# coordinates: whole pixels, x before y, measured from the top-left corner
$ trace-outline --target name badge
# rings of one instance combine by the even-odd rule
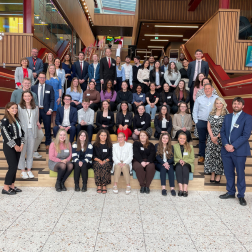
[[[115,63],[112,63],[112,66],[115,66]]]
[[[57,79],[57,77],[53,77],[53,79]]]
[[[69,153],[69,150],[67,149],[65,149],[64,152]]]
[[[141,122],[141,125],[144,125],[145,123],[145,121]]]
[[[208,106],[212,105],[211,104],[210,101],[207,105]]]
[[[166,154],[168,154],[168,151],[166,151]]]
[[[239,125],[238,124],[234,124],[235,129],[236,128],[239,128]]]
[[[107,152],[107,149],[103,149],[103,152]]]
[[[171,96],[167,96],[167,99],[171,99]]]
[[[219,116],[215,115],[214,117],[215,119],[219,118]]]
[[[138,96],[141,98],[144,96],[142,95]]]
[[[164,72],[161,72],[161,74],[164,74]]]
[[[46,90],[45,93],[50,93],[50,91]]]
[[[111,116],[107,116],[107,119],[111,119]]]
[[[189,154],[187,153],[189,152],[184,152],[183,154],[184,156]]]
[[[140,147],[140,150],[144,151],[144,147]]]
[[[129,122],[129,120],[127,119],[125,119],[125,122]]]
[[[90,94],[87,94],[87,96],[90,96]]]

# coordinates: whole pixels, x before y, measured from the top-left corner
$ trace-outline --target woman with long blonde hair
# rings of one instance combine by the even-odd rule
[[[57,180],[55,186],[57,192],[65,191],[67,190],[64,184],[66,180],[69,176],[71,173],[73,169],[73,165],[70,161],[72,157],[72,150],[71,145],[68,139],[67,133],[65,129],[59,129],[59,130],[54,141],[50,144],[49,151],[49,159],[48,163],[49,169],[53,171],[58,173]]]
[[[125,70],[123,66],[121,64],[121,59],[118,55],[118,57],[116,57],[116,64],[117,78],[117,82],[115,86],[116,93],[117,92],[121,90],[122,81],[125,81]]]
[[[76,110],[82,109],[82,106],[83,92],[79,83],[79,81],[77,77],[74,77],[72,80],[71,85],[68,89],[67,87],[66,93],[67,95],[71,95],[72,98],[71,103],[70,105],[76,108],[78,109]]]
[[[213,107],[213,108],[208,118],[207,128],[208,130],[208,135],[206,149],[206,153],[204,165],[204,170],[205,174],[211,174],[211,177],[210,182],[213,183],[220,183],[221,176],[223,173],[224,169],[221,156],[221,152],[222,144],[221,137],[220,133],[224,119],[224,118],[227,113],[226,109],[227,105],[224,99],[220,97],[218,97],[215,101]]]
[[[46,56],[46,60],[44,64],[43,65],[43,72],[47,73],[48,67],[49,65],[54,64],[54,55],[51,53],[47,53]]]

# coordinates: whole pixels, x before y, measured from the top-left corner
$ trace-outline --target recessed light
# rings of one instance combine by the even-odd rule
[[[188,41],[190,39],[183,39],[183,41]]]
[[[137,53],[151,53],[151,51],[137,51]]]
[[[165,37],[183,37],[183,35],[170,35],[166,34],[168,35],[162,34],[161,35],[156,33],[157,34],[144,34],[144,36],[152,36]]]
[[[141,39],[144,41],[146,39]]]
[[[170,40],[164,40],[154,39],[150,39],[150,41],[154,41],[163,42],[168,42]]]
[[[149,25],[146,26],[149,27]]]
[[[186,26],[180,25],[182,26],[178,25],[155,25],[155,27],[171,28],[199,28],[199,26]]]
[[[148,46],[148,48],[164,48],[164,46]]]

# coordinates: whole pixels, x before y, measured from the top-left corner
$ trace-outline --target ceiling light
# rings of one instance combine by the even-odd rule
[[[158,58],[158,56],[153,56],[154,58]],[[150,56],[143,56],[147,58]]]
[[[164,42],[168,42],[170,40],[164,40],[154,39],[150,39],[150,41],[155,41]]]
[[[151,51],[137,51],[137,53],[151,53]]]
[[[190,39],[183,39],[183,41],[188,41]]]
[[[148,48],[164,48],[164,46],[148,46]]]
[[[166,35],[162,34],[164,35],[156,34],[144,34],[144,36],[152,36],[165,37],[183,37],[183,35]]]
[[[171,28],[199,28],[199,26],[190,26],[176,25],[155,25],[155,27]]]
[[[86,9],[87,9],[87,6],[83,7]]]

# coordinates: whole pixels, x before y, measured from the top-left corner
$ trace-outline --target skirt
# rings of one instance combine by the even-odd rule
[[[95,184],[98,186],[103,186],[101,185],[107,186],[105,185],[111,184],[111,175],[112,165],[108,162],[102,165],[98,164],[100,163],[95,161],[93,163],[93,167],[95,179]]]

